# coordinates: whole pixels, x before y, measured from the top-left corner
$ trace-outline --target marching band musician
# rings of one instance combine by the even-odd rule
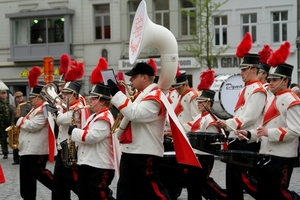
[[[63,162],[62,157],[66,152],[63,152],[61,145],[61,142],[65,141],[68,137],[68,129],[72,119],[72,115],[74,110],[79,109],[75,113],[74,118],[76,125],[80,128],[84,127],[89,112],[87,108],[81,109],[85,106],[82,102],[79,96],[80,90],[82,86],[76,80],[84,75],[82,70],[77,69],[82,67],[78,65],[74,65],[74,67],[68,71],[65,75],[65,85],[61,92],[63,99],[64,103],[68,97],[69,105],[65,105],[70,108],[62,108],[62,101],[56,103],[57,112],[57,116],[54,116],[55,121],[59,127],[58,135],[56,140],[58,153],[57,153],[55,165],[54,170],[54,176],[52,194],[52,200],[63,200],[70,199],[70,193],[71,189],[75,194],[78,194],[77,187],[77,167],[75,166],[65,167]],[[78,77],[74,76],[74,71],[82,72],[83,73],[77,75]]]
[[[109,187],[114,177],[115,172],[114,151],[114,142],[111,128],[114,123],[114,118],[109,110],[110,102],[110,98],[109,87],[102,84],[94,85],[90,93],[89,101],[92,111],[95,113],[89,117],[85,126],[81,129],[76,126],[70,126],[69,129],[68,134],[72,136],[72,141],[77,142],[78,144],[78,194],[80,200],[113,200],[112,191]]]
[[[249,139],[249,142],[256,142],[257,140],[261,140],[261,147],[259,153],[266,156],[266,159],[259,164],[258,167],[259,174],[258,178],[257,199],[259,200],[270,199],[300,199],[300,196],[294,192],[288,190],[289,184],[298,150],[298,140],[300,133],[299,123],[298,121],[300,117],[300,99],[288,88],[291,82],[293,66],[285,63],[285,61],[289,54],[290,42],[285,42],[278,50],[274,52],[268,62],[273,67],[275,67],[275,71],[269,74],[270,89],[274,95],[269,99],[264,111],[264,115],[261,126],[251,129],[237,130],[236,134],[238,135],[239,139],[242,139],[241,134]]]
[[[215,91],[209,89],[213,83],[214,77],[214,70],[208,70],[201,73],[201,77],[200,82],[197,88],[201,93],[196,99],[198,103],[198,108],[200,113],[193,123],[191,128],[191,132],[199,132],[220,133],[220,129],[217,125],[216,121],[206,109],[212,110],[213,105],[214,101]],[[191,168],[192,172],[188,171],[187,182],[191,182],[196,189],[198,189],[200,195],[208,199],[225,199],[228,197],[224,191],[213,179],[209,177],[214,164],[214,155],[197,150],[194,150],[197,154],[198,159],[201,164],[202,169],[195,168]],[[198,182],[200,184],[194,184]]]
[[[185,130],[187,132],[191,129],[192,123],[199,114],[199,110],[198,110],[196,98],[198,95],[197,91],[196,91],[192,88],[190,88],[187,77],[186,72],[178,69],[178,71],[176,75],[176,80],[175,78],[176,83],[172,84],[172,87],[177,91],[179,95],[179,99],[176,106],[175,105],[174,111],[177,116],[178,119]]]
[[[15,104],[17,109],[21,109],[19,110],[19,114],[18,111],[17,111],[16,117],[20,117],[20,116],[25,117],[30,110],[32,109],[32,104],[31,106],[30,102],[26,102],[24,99],[23,94],[21,91],[18,91],[14,93],[15,100]],[[15,149],[13,149],[13,157],[14,163],[13,161],[12,165],[16,165],[19,164],[20,159],[19,158],[19,149],[17,148]],[[17,114],[20,115],[18,116],[17,115]]]
[[[133,102],[124,94],[120,92],[118,87],[112,80],[108,80],[108,84],[110,88],[110,94],[113,96],[111,101],[130,122],[126,127],[121,127],[122,123],[118,129],[125,130],[119,137],[121,148],[120,175],[117,186],[117,199],[128,200],[136,200],[140,198],[152,200],[165,199],[171,200],[167,191],[161,182],[158,170],[158,165],[164,152],[163,143],[163,134],[166,117],[166,109],[159,98],[164,95],[157,85],[153,83],[154,79],[154,69],[149,65],[145,63],[138,63],[130,70],[124,74],[130,76],[130,81],[133,87],[140,92]]]
[[[269,75],[270,66],[267,62],[267,61],[271,55],[273,51],[272,50],[269,45],[264,45],[264,48],[259,52],[258,53],[260,57],[260,63],[258,66],[259,69],[258,76],[259,81],[261,82],[267,91],[268,98],[273,95],[269,88],[269,84],[267,81],[268,73]]]
[[[249,32],[247,32],[237,49],[236,53],[237,57],[243,58],[240,67],[242,79],[245,84],[244,88],[241,90],[234,112],[234,117],[226,120],[218,120],[217,123],[220,128],[226,128],[230,131],[242,129],[250,129],[258,127],[263,116],[263,111],[267,96],[266,90],[257,78],[259,67],[259,54],[253,54],[247,53],[250,51],[252,44],[252,38]],[[240,200],[244,199],[244,194],[243,189],[245,189],[254,199],[256,195],[256,190],[251,179],[248,178],[249,169],[239,166],[233,164],[227,163],[226,168],[226,189],[228,198],[234,200]],[[249,144],[245,141],[234,140],[233,142],[229,142],[228,149],[233,150],[243,150],[247,151],[258,152],[260,147],[260,143],[253,143]],[[236,137],[234,133],[230,132],[229,138]]]
[[[15,118],[16,124],[19,128],[20,131],[19,138],[20,171],[20,191],[22,199],[36,199],[36,192],[37,180],[51,190],[53,177],[52,173],[46,167],[47,161],[53,162],[54,158],[55,142],[54,135],[50,127],[54,120],[46,120],[43,111],[43,107],[47,104],[40,94],[43,87],[42,85],[38,85],[38,78],[42,73],[40,67],[34,66],[29,72],[28,80],[29,79],[28,85],[32,88],[29,97],[29,99],[33,107],[25,117]]]

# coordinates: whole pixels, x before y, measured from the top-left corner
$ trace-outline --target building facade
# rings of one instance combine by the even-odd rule
[[[133,66],[129,62],[129,41],[132,22],[140,0],[11,0],[0,1],[0,10],[5,16],[0,19],[1,28],[0,47],[0,79],[9,86],[12,93],[19,89],[28,96],[27,75],[31,67],[36,65],[42,67],[44,57],[50,56],[54,58],[55,74],[55,80],[58,80],[59,57],[64,53],[70,54],[71,58],[85,63],[85,76],[80,80],[83,84],[82,93],[87,92],[92,88],[89,79],[91,72],[97,64],[100,57],[105,57],[109,64],[109,68],[113,68],[115,72],[120,71],[126,72]],[[298,82],[298,67],[296,39],[297,35],[297,0],[254,0],[250,1],[240,0],[229,0],[218,9],[223,13],[213,16],[211,29],[214,35],[213,42],[216,48],[223,46],[229,46],[226,52],[220,55],[213,67],[217,75],[239,74],[239,59],[235,57],[236,48],[246,32],[250,32],[253,38],[252,53],[257,53],[262,49],[264,44],[269,44],[274,51],[285,41],[289,41],[291,45],[291,54],[286,62],[292,64],[295,68],[293,73],[292,82]],[[162,25],[171,31],[177,40],[179,51],[179,60],[181,68],[187,71],[191,85],[196,88],[199,82],[199,75],[205,68],[199,66],[191,54],[185,50],[187,44],[193,42],[192,37],[194,18],[183,14],[183,9],[197,12],[198,8],[194,7],[188,0],[146,0],[148,18],[155,24]],[[146,61],[151,57],[157,61],[159,75],[160,71],[160,53],[155,47],[146,47],[141,53],[137,61]],[[43,83],[42,76],[39,83]]]

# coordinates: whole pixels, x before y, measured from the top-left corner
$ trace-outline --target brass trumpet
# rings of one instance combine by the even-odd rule
[[[129,98],[133,101],[135,96],[137,93],[138,92],[137,89],[134,89],[133,91],[128,87],[133,85],[127,84],[123,81],[118,81],[118,84],[121,85],[125,86],[126,90],[129,95]],[[119,112],[114,124],[113,123],[112,129],[112,133],[115,133],[117,131],[123,117],[123,114],[120,112]]]

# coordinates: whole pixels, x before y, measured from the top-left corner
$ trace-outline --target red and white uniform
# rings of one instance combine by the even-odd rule
[[[48,147],[49,149],[48,143],[49,145],[48,134],[50,130],[49,122],[50,120],[45,119],[43,111],[43,106],[48,103],[44,102],[38,105],[31,109],[29,113],[24,117],[19,118],[16,124],[20,129],[19,142],[19,156],[30,155],[49,155]],[[52,123],[54,123],[52,119]],[[47,114],[50,115],[50,113]],[[54,148],[54,144],[53,145]]]
[[[75,128],[72,133],[72,141],[78,143],[78,160],[77,164],[81,165],[85,164],[96,168],[109,169],[115,169],[113,141],[113,137],[111,132],[111,128],[114,123],[114,118],[108,108],[106,108],[101,110],[97,113],[95,113],[88,118],[86,124],[83,129]]]
[[[234,117],[230,119],[226,120],[226,124],[230,125],[226,128],[230,129],[229,126],[233,128],[237,130],[239,129],[243,129],[247,130],[257,128],[260,124],[262,120],[263,116],[263,110],[266,103],[267,98],[267,94],[266,90],[263,86],[259,80],[253,80],[245,83],[245,87],[243,88],[237,101],[234,113]],[[236,137],[236,135],[231,132],[229,137]]]
[[[175,109],[176,106],[178,102],[179,98],[180,95],[178,93],[176,89],[172,88],[170,88],[168,95],[167,93],[167,98],[172,107]]]
[[[187,133],[191,128],[193,122],[200,112],[198,108],[196,98],[198,95],[198,94],[194,89],[190,88],[183,94],[179,97],[179,100],[175,108],[174,107],[174,111],[180,122],[184,128]]]
[[[286,89],[277,93],[270,98],[264,112],[264,116],[262,126],[268,128],[268,137],[261,137],[261,143],[260,154],[266,154],[273,155],[283,157],[297,157],[298,153],[298,141],[300,134],[300,128],[299,124],[300,114],[300,99],[296,94],[292,93],[290,89]],[[251,131],[251,138],[248,142],[252,142],[257,140],[256,130],[255,129]]]
[[[154,155],[162,157],[164,152],[163,141],[163,135],[164,127],[166,119],[166,109],[162,103],[160,99],[160,95],[164,95],[160,89],[158,88],[157,84],[151,84],[141,92],[140,92],[135,101],[132,102],[126,95],[121,92],[117,92],[111,100],[112,104],[118,108],[122,113],[124,117],[131,121],[129,125],[131,129],[132,139],[132,143],[122,144],[121,147],[121,151],[126,153],[139,154],[145,154]],[[141,101],[137,100],[141,98]]]
[[[215,119],[206,111],[204,112],[201,113],[203,114],[198,115],[196,119],[195,119],[191,128],[191,132],[213,132],[217,133],[219,132],[219,128],[218,127]]]

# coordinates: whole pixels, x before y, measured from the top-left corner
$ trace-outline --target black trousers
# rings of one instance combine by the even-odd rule
[[[68,168],[64,167],[62,161],[61,154],[61,150],[59,150],[57,155],[56,157],[54,171],[54,176],[52,188],[52,200],[70,200],[71,195],[70,192],[71,190],[76,194],[78,195],[77,188],[78,174],[77,170],[77,166],[75,166]]]
[[[248,192],[252,197],[256,199],[257,191],[256,193],[257,182],[255,179],[257,172],[258,171],[254,168],[248,168],[233,164],[226,164],[226,188],[227,198],[231,200],[243,200],[244,198],[244,190]],[[241,150],[247,151],[258,152],[260,147],[260,143],[250,143],[248,144],[246,140],[240,140],[236,139],[235,141],[230,143],[228,147],[228,149],[233,150]]]
[[[19,153],[19,149],[17,148],[15,149],[13,149],[13,158],[14,162],[19,162],[20,158]]]
[[[4,156],[7,156],[8,154],[8,144],[7,139],[8,135],[7,137],[7,132],[4,131],[5,129],[1,131],[0,134],[0,143],[2,152]]]
[[[151,155],[131,154],[126,153],[122,153],[120,165],[120,175],[117,186],[117,200],[136,200],[140,199],[153,200],[159,200],[163,199],[170,200],[170,198],[167,191],[161,182],[159,173],[158,168],[158,164],[161,158],[156,156]]]
[[[299,196],[293,192],[289,191],[288,189],[295,161],[296,158],[288,158],[273,156],[271,156],[271,161],[266,164],[263,163],[258,166],[259,172],[258,184],[257,195],[257,200],[274,199],[280,200],[295,199],[299,199]]]
[[[24,155],[26,156],[21,156],[20,165],[20,189],[21,197],[25,200],[35,200],[36,198],[36,194],[37,180],[40,182],[49,189],[52,190],[52,183],[53,177],[52,172],[45,168],[48,160],[48,155]]]
[[[112,196],[112,191],[109,187],[114,177],[115,171],[116,170],[108,169],[101,169],[86,165],[81,165],[79,166],[78,167],[78,192],[79,200],[112,200],[116,199]]]

